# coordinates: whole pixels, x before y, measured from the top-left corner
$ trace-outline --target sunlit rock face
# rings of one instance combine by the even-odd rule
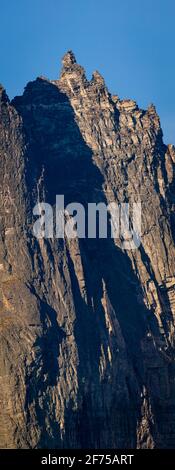
[[[172,145],[164,146],[159,118],[153,105],[146,110],[139,109],[134,100],[122,100],[110,94],[99,72],[94,72],[91,82],[87,80],[84,69],[76,63],[75,55],[70,51],[65,55],[60,79],[51,81],[42,77],[28,84],[22,97],[16,97],[11,103],[0,86],[0,336],[0,448],[7,448],[137,448],[171,448],[175,446],[175,365],[174,342],[175,290],[175,233],[174,216],[175,194],[174,178],[175,166],[175,150]],[[54,238],[38,240],[33,234],[33,208],[39,200],[55,205],[56,195],[64,194],[66,203],[73,202],[106,202],[131,203],[140,201],[142,209],[142,230],[141,245],[135,250],[124,250],[120,239],[58,239]]]

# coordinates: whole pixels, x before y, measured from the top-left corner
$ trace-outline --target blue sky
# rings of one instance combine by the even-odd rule
[[[86,68],[88,78],[91,77],[93,70],[98,69],[102,74],[110,91],[117,94],[122,98],[129,98],[136,99],[140,107],[146,108],[152,101],[156,106],[162,122],[165,142],[175,143],[175,0],[0,0],[1,25],[0,30],[0,81],[5,87],[10,97],[21,93],[26,83],[40,75],[53,79],[58,77],[60,69],[61,58],[68,49],[72,49],[76,55],[78,62]]]

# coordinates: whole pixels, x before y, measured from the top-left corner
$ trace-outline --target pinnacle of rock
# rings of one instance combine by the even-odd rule
[[[67,69],[71,68],[72,66],[72,65],[76,64],[76,59],[74,53],[70,50],[63,56],[62,63],[64,68]]]
[[[148,107],[147,111],[148,111],[149,114],[157,115],[157,112],[156,107],[152,102]]]
[[[94,71],[92,76],[92,80],[97,83],[103,85],[105,85],[105,81],[103,77],[98,71]]]

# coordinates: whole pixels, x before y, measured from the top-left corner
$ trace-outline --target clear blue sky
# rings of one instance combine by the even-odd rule
[[[161,119],[165,142],[175,143],[175,0],[0,0],[0,81],[5,87],[10,97],[21,93],[26,83],[40,75],[44,75],[50,78],[57,78],[60,70],[61,57],[69,48],[75,52],[78,62],[86,68],[87,76],[91,77],[93,70],[98,69],[103,75],[110,92],[118,94],[122,98],[129,97],[137,100],[140,107],[147,107],[151,101],[155,104]]]

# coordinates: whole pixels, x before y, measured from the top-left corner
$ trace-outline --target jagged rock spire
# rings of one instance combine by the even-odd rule
[[[76,59],[74,54],[70,49],[63,57],[62,61],[63,67],[67,69],[69,68],[74,64],[76,64]]]
[[[68,93],[69,84],[68,86],[67,80],[67,76],[74,78],[75,83],[75,87],[78,81],[83,82],[81,81],[86,82],[86,78],[85,71],[83,67],[77,63],[74,53],[70,50],[63,56],[62,63],[63,65],[60,78],[60,82],[64,88],[65,91],[65,85]],[[73,87],[73,82],[72,85]]]
[[[97,83],[102,85],[105,86],[105,82],[103,77],[98,71],[94,71],[92,76],[92,80]]]
[[[148,110],[147,110],[149,114],[152,114],[157,115],[157,111],[155,106],[152,102],[148,107]]]

